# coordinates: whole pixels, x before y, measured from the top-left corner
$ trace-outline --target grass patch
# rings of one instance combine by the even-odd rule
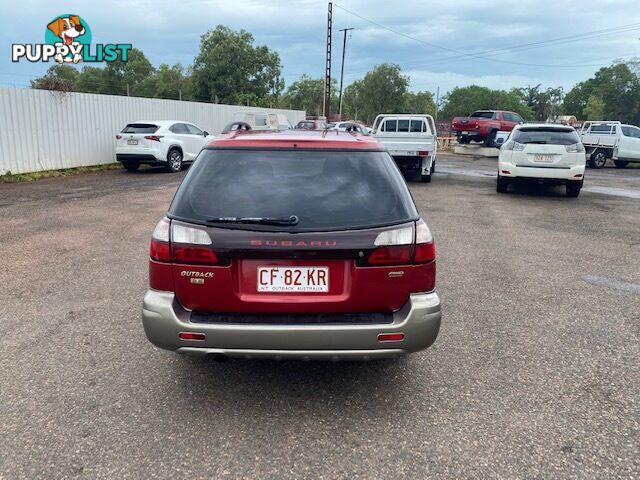
[[[0,184],[5,183],[29,182],[45,178],[59,177],[63,177],[86,173],[99,172],[99,171],[119,169],[122,168],[120,163],[112,163],[103,165],[76,167],[74,168],[34,172],[29,173],[13,174],[10,173],[0,176]]]

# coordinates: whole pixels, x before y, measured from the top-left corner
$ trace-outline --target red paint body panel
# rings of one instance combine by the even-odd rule
[[[149,259],[149,285],[152,289],[164,291],[174,291],[174,284],[171,264],[158,262],[151,259]]]
[[[244,260],[234,259],[229,266],[211,266],[173,265],[176,293],[181,304],[188,309],[213,312],[256,313],[324,313],[391,312],[400,309],[408,299],[413,284],[423,281],[420,277],[414,279],[414,272],[425,269],[426,265],[414,266],[357,267],[352,260]],[[257,291],[257,270],[258,266],[323,266],[329,268],[329,293],[274,293]],[[192,284],[190,279],[183,272],[210,272],[214,275],[200,284]],[[404,272],[403,277],[389,276],[389,272]]]
[[[384,150],[384,148],[375,138],[365,135],[335,131],[288,130],[284,131],[257,131],[233,132],[228,134],[220,135],[211,141],[207,146],[218,148],[283,148],[292,149],[296,148],[307,149],[343,149],[366,150]]]

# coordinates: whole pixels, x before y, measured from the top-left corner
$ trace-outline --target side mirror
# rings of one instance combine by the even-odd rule
[[[203,131],[203,136],[205,136],[205,137],[210,135],[208,131]]]

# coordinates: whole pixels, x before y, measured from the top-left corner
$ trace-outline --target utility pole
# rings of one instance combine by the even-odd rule
[[[326,65],[325,76],[324,95],[323,114],[327,120],[329,120],[330,114],[331,84],[331,54],[332,32],[332,2],[328,2],[327,30],[326,51]]]
[[[347,32],[352,30],[355,28],[345,28],[338,31],[344,32],[343,43],[342,57],[341,72],[340,80],[339,103],[339,115],[341,120],[342,110],[342,105],[343,83],[344,65],[345,61],[345,57],[347,37]]]
[[[435,117],[435,121],[437,121],[438,117],[439,103],[439,86],[437,86],[436,101]]]

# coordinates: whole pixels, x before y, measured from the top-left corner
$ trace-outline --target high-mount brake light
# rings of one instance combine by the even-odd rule
[[[203,230],[173,223],[171,231],[171,242],[172,258],[174,262],[184,264],[210,265],[214,265],[218,263],[218,257],[211,247],[212,241],[208,233]]]
[[[170,221],[165,217],[159,221],[153,232],[150,244],[150,258],[159,262],[171,262],[170,233],[169,235],[170,227]]]

